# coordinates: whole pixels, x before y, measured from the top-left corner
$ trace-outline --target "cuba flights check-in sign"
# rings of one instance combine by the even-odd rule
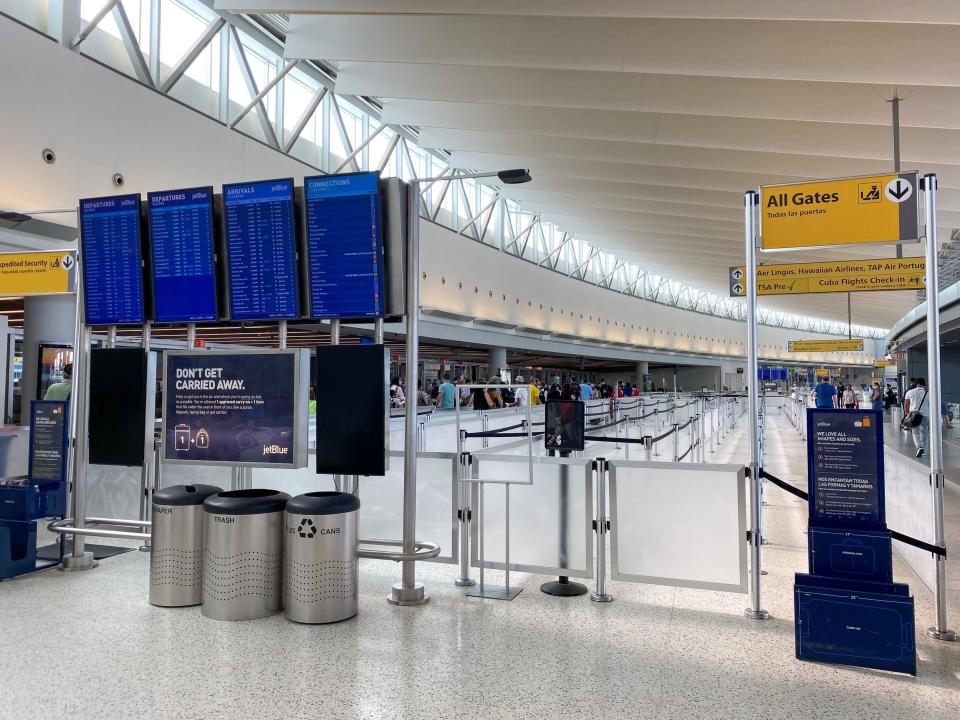
[[[819,293],[880,291],[885,290],[917,290],[925,287],[926,262],[922,257],[907,258],[885,258],[862,260],[841,260],[824,262],[763,265],[756,267],[757,295],[785,295]],[[734,266],[729,268],[730,297],[744,297],[747,291],[745,266]]]
[[[917,241],[919,236],[918,177],[917,172],[909,172],[760,187],[760,249],[766,251],[792,250],[878,243],[900,243]]]
[[[788,352],[862,352],[864,348],[864,343],[863,339],[847,339],[843,340],[800,340],[788,341]]]

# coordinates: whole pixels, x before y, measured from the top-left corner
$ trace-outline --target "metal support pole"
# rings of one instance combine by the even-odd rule
[[[196,345],[196,323],[188,323],[187,328],[186,343],[187,349],[194,349]]]
[[[418,353],[419,331],[419,282],[420,278],[419,259],[420,187],[418,181],[412,180],[408,190],[408,217],[406,266],[406,370],[408,393],[405,416],[402,549],[404,554],[411,556],[415,553],[417,460],[418,454],[416,432],[417,391],[419,383]],[[423,584],[415,581],[415,560],[404,560],[402,564],[402,577],[400,582],[393,585],[388,601],[397,605],[419,605],[427,602],[428,598]]]
[[[89,387],[90,328],[83,323],[79,329],[80,342],[75,345],[74,360],[74,376],[76,380],[72,393],[72,404],[76,403],[76,430],[74,454],[72,508],[75,528],[80,529],[86,527],[86,511],[85,507],[86,487],[86,475],[88,467],[88,409]],[[73,544],[71,554],[64,557],[59,569],[65,571],[76,571],[92,569],[98,565],[92,552],[84,550],[85,539],[83,535],[73,535]],[[78,287],[77,302],[79,308],[83,304],[83,293],[81,275],[78,269],[77,276]]]
[[[679,458],[679,426],[675,421],[673,424],[674,431],[673,432],[673,462],[678,462]]]
[[[645,460],[648,462],[652,461],[653,438],[649,434],[643,437],[644,442]]]
[[[466,430],[460,430],[458,434],[457,448],[458,462],[459,522],[459,559],[460,575],[455,581],[455,585],[459,587],[472,587],[476,582],[470,578],[469,562],[470,548],[469,542],[470,510],[470,485],[467,479],[469,459],[464,450],[466,437]]]
[[[745,242],[747,293],[747,380],[749,413],[748,432],[749,442],[750,500],[751,606],[745,610],[745,616],[751,619],[764,620],[769,618],[769,613],[761,606],[761,534],[760,530],[762,506],[759,449],[758,416],[759,407],[758,386],[757,296],[756,285],[756,208],[759,201],[758,193],[749,190],[745,195],[744,215],[745,221]]]
[[[945,549],[944,516],[944,463],[941,406],[940,321],[938,287],[938,246],[936,220],[937,178],[935,174],[926,174],[924,178],[926,236],[927,342],[929,409],[929,438],[931,483],[934,490],[935,545]],[[947,627],[947,589],[945,556],[936,555],[936,604],[937,618],[936,625],[926,630],[929,637],[942,640],[957,641],[958,635]]]
[[[284,319],[280,319],[278,325],[278,347],[281,349],[287,349],[288,331],[288,321]]]
[[[597,540],[596,563],[596,591],[590,594],[591,600],[595,602],[611,602],[613,597],[606,589],[606,540],[607,532],[606,499],[606,461],[602,458],[598,458],[595,462],[594,476],[596,483],[596,536]]]
[[[901,169],[900,134],[900,105],[901,99],[896,94],[891,101],[892,123],[893,159],[893,171],[899,173]],[[902,244],[896,244],[896,258],[903,258],[903,251]]]
[[[382,318],[376,318],[374,325],[374,343],[378,345],[384,345],[384,322]]]
[[[106,347],[112,349],[116,347],[117,328],[114,324],[108,327],[107,332]]]

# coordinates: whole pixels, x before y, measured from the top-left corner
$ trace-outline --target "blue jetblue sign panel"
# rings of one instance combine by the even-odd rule
[[[808,413],[808,458],[809,520],[811,526],[875,529],[885,529],[882,412],[873,410],[817,409],[809,408]]]
[[[140,208],[140,194],[80,199],[80,230],[84,291],[85,322],[89,325],[114,325],[141,324],[145,321],[142,270]]]
[[[223,189],[230,314],[232,320],[296,319],[299,315],[294,216],[293,179],[223,185]]]
[[[217,320],[217,296],[214,260],[213,187],[198,188],[148,193],[148,203],[155,313],[157,323],[208,322]]]
[[[310,316],[317,318],[366,318],[383,316],[383,254],[378,171],[340,175],[307,177],[304,183],[306,227],[306,241],[310,291]]]

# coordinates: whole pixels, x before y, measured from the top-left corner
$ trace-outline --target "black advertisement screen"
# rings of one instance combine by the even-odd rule
[[[307,258],[309,268],[310,316],[317,318],[362,318],[383,316],[383,255],[378,171],[350,174],[308,177],[304,180]]]
[[[141,466],[144,460],[147,360],[145,351],[138,348],[94,349],[90,355],[89,440],[89,463],[94,464],[129,466]],[[151,417],[154,408],[150,407]]]
[[[230,317],[235,320],[293,319],[299,316],[294,210],[294,187],[292,178],[279,180],[223,185],[223,194],[229,291]]]
[[[68,418],[66,401],[31,401],[31,412],[28,472],[31,481],[47,480],[66,481],[67,440]]]
[[[574,400],[547,400],[545,408],[545,431],[544,438],[545,448],[549,450],[578,451],[584,450],[585,422],[585,403]]]
[[[198,188],[148,193],[149,232],[155,315],[157,323],[208,322],[217,320],[217,294],[214,258],[213,187]]]
[[[808,457],[809,517],[811,525],[867,529],[885,525],[882,411],[866,410],[824,410],[809,408],[808,413]]]
[[[317,380],[321,390],[316,419],[316,453],[318,474],[350,474],[381,476],[386,473],[388,393],[387,380],[388,355],[384,345],[331,346],[317,346]]]
[[[167,354],[164,378],[165,459],[201,463],[293,465],[297,453],[295,429],[297,382],[295,358],[292,353],[277,352],[247,353],[221,353],[209,352],[183,354],[171,353]]]
[[[109,325],[142,324],[145,320],[142,271],[140,205],[140,194],[80,199],[80,239],[84,287],[85,321],[87,325]]]

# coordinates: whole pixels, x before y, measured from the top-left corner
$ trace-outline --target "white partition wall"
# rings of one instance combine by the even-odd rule
[[[746,495],[745,472],[743,465],[700,464],[679,466],[673,463],[639,462],[611,460],[609,464],[612,565],[612,579],[657,584],[747,593]]]
[[[928,467],[886,446],[884,452],[886,518],[888,527],[901,533],[930,543],[934,543],[934,504],[933,491],[930,484],[930,471]],[[928,590],[935,593],[936,581],[936,563],[933,554],[894,539],[893,547],[915,572]]]
[[[497,478],[485,484],[482,514],[476,511],[480,508],[478,484],[473,486],[472,567],[479,567],[479,525],[484,524],[484,564],[486,568],[503,569],[505,553],[506,486],[510,493],[510,570],[585,578],[593,578],[593,497],[592,486],[593,462],[588,458],[534,457],[534,483],[528,484],[529,470],[527,457],[473,454],[475,470],[479,478]]]

